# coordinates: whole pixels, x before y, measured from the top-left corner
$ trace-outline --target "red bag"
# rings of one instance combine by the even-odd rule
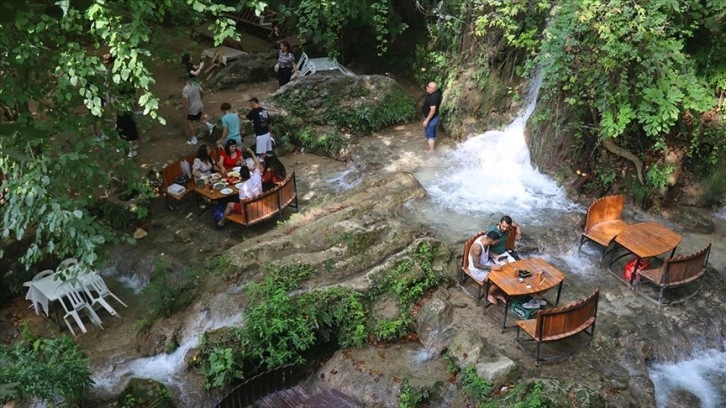
[[[641,259],[638,263],[638,269],[639,270],[635,271],[635,265],[639,258],[634,258],[625,265],[624,270],[624,279],[629,282],[638,282],[638,272],[651,266],[651,262],[647,259]]]

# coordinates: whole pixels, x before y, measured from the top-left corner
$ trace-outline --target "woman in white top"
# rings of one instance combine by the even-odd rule
[[[193,162],[192,167],[192,174],[195,180],[196,181],[205,176],[209,176],[213,171],[218,170],[217,165],[214,161],[211,156],[211,149],[208,145],[204,144],[198,148],[196,157]]]
[[[469,265],[469,270],[472,276],[481,281],[486,281],[491,270],[498,270],[502,267],[494,263],[489,256],[489,247],[497,244],[498,237],[495,232],[491,231],[486,234],[476,239],[470,248],[468,257]],[[498,301],[507,302],[503,294],[499,288],[492,284],[487,294],[488,301],[493,304],[497,304]]]

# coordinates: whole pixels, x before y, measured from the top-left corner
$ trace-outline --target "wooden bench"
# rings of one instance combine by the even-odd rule
[[[251,199],[245,200],[241,202],[241,213],[230,214],[226,219],[244,226],[249,226],[266,220],[275,216],[280,216],[283,210],[288,206],[298,209],[296,180],[294,172],[283,181],[283,182],[272,189],[265,192],[259,196]]]
[[[485,285],[484,280],[479,280],[473,276],[469,269],[469,252],[473,243],[480,237],[486,234],[486,231],[482,231],[474,235],[474,236],[467,240],[464,246],[464,253],[459,278],[459,287],[468,295],[476,300],[478,306],[482,297],[482,291]],[[517,226],[512,226],[509,231],[508,238],[504,248],[508,251],[514,249],[517,235]],[[478,287],[476,296],[475,296],[465,288],[464,283],[470,277]]]
[[[542,343],[561,340],[572,337],[582,332],[588,334],[591,339],[594,334],[597,313],[599,294],[599,288],[593,294],[586,298],[568,306],[539,311],[535,319],[517,321],[517,328],[516,341],[519,346],[534,357],[537,366],[540,361],[557,359],[571,355],[590,342],[583,343],[580,347],[570,349],[564,353],[546,358],[540,358],[540,351]],[[520,330],[524,331],[536,344],[535,351],[528,350],[524,344],[525,340],[520,338]]]
[[[578,249],[580,254],[583,243],[589,240],[605,247],[601,256],[601,263],[607,253],[613,239],[624,229],[628,226],[621,218],[625,197],[622,195],[613,195],[600,198],[591,204],[587,212],[586,221]]]
[[[637,291],[647,298],[662,307],[665,290],[678,287],[684,286],[697,281],[699,283],[695,291],[681,298],[667,302],[666,304],[674,304],[682,302],[697,294],[702,286],[706,267],[710,253],[711,242],[706,247],[693,254],[687,255],[681,255],[666,259],[661,267],[652,269],[642,270],[638,272],[641,282],[645,280],[659,288],[657,297],[650,296],[639,290]]]
[[[167,207],[171,210],[175,209],[177,204],[184,198],[193,191],[194,191],[195,185],[193,178],[187,182],[184,186],[186,189],[182,194],[172,194],[167,191],[167,188],[173,184],[177,178],[183,175],[182,162],[185,161],[189,164],[191,170],[195,155],[190,155],[181,158],[163,168],[163,176],[164,182],[160,192],[166,197]]]

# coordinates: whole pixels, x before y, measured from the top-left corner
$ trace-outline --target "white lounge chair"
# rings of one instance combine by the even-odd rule
[[[104,298],[110,296],[127,308],[127,305],[123,302],[114,294],[109,290],[102,277],[97,272],[90,272],[84,279],[84,289],[87,295],[91,300],[91,306],[92,306],[98,303],[106,309],[112,316],[121,317],[115,310]]]
[[[91,321],[102,329],[101,320],[90,305],[86,303],[82,296],[78,293],[71,282],[65,282],[57,288],[58,298],[65,311],[63,318],[67,326],[75,338],[76,335],[68,319],[69,315],[73,318],[83,333],[86,333],[87,331],[78,313],[81,310],[85,309]]]
[[[294,79],[304,76],[314,74],[316,71],[316,67],[310,63],[309,59],[306,53],[303,52],[300,59],[297,63],[297,70],[299,74],[293,73],[291,78]]]

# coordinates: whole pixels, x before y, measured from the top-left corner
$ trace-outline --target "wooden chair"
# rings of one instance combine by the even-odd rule
[[[482,297],[482,293],[485,283],[483,280],[479,280],[470,272],[469,265],[469,254],[472,244],[479,238],[487,233],[483,230],[467,240],[464,246],[463,258],[458,283],[460,288],[468,295],[476,300],[478,306]],[[477,286],[478,290],[475,297],[464,285],[465,281],[470,278],[471,278]]]
[[[660,268],[649,269],[639,271],[640,281],[641,283],[645,281],[654,285],[659,289],[657,297],[650,296],[638,288],[638,292],[648,299],[658,304],[659,307],[663,305],[663,298],[666,289],[671,289],[687,285],[698,281],[698,285],[693,292],[681,298],[667,302],[666,304],[676,304],[684,301],[697,294],[702,286],[706,267],[710,253],[711,242],[706,247],[693,254],[687,255],[681,255],[666,259]]]
[[[588,240],[595,242],[600,245],[605,247],[600,260],[602,262],[613,239],[624,229],[628,226],[621,218],[625,197],[622,195],[609,195],[601,198],[592,203],[588,209],[587,213],[585,226],[583,231],[578,249],[580,254],[583,243]]]
[[[517,328],[516,341],[519,346],[535,358],[536,366],[541,361],[559,359],[573,354],[589,343],[589,341],[576,348],[572,348],[565,352],[551,357],[541,358],[540,351],[542,343],[563,340],[584,332],[589,335],[591,339],[594,334],[599,296],[599,288],[593,294],[586,298],[568,306],[539,311],[535,319],[517,321]],[[525,347],[526,340],[520,338],[520,330],[525,332],[536,344],[536,349],[532,351]]]
[[[166,199],[167,207],[171,210],[175,209],[177,204],[185,197],[195,189],[195,183],[193,178],[186,183],[185,188],[186,190],[180,194],[172,194],[167,191],[167,189],[170,185],[174,184],[176,179],[183,174],[182,165],[182,161],[186,161],[189,165],[190,169],[196,155],[189,155],[178,160],[163,168],[164,183],[161,189],[161,193],[165,195]]]
[[[469,271],[469,252],[473,243],[480,237],[486,234],[486,230],[476,234],[465,242],[464,251],[459,277],[459,287],[468,295],[476,300],[478,306],[483,295],[481,293],[485,285],[484,280],[479,280]],[[517,226],[512,226],[509,231],[509,235],[505,244],[505,250],[510,251],[515,249],[515,245],[517,233]],[[464,286],[465,281],[470,278],[473,280],[478,287],[476,297]]]
[[[234,213],[227,216],[226,219],[246,227],[266,220],[276,216],[280,217],[283,211],[288,205],[298,211],[298,205],[295,174],[293,171],[284,181],[274,188],[265,192],[257,197],[245,200],[241,202],[241,213]]]

